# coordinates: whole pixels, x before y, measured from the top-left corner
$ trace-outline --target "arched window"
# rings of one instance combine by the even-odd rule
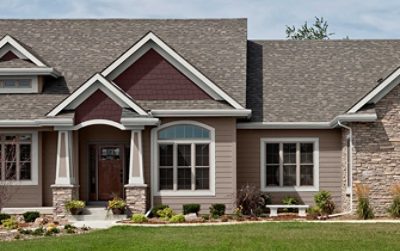
[[[185,194],[189,195],[195,193],[200,194],[214,189],[214,129],[196,122],[174,122],[160,127],[156,132],[156,156],[155,160],[157,168],[157,184],[155,184],[157,188],[157,193]]]

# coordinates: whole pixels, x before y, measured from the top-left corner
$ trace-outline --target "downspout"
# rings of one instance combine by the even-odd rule
[[[345,212],[337,214],[331,215],[332,217],[337,216],[349,214],[352,214],[353,212],[353,145],[352,141],[353,141],[352,135],[352,131],[351,127],[345,125],[340,122],[340,120],[338,120],[337,125],[341,127],[348,130],[349,132],[349,142],[350,151],[349,162],[349,172],[350,174],[348,178],[349,179],[350,191],[350,211]],[[346,191],[347,189],[347,183],[346,185]]]

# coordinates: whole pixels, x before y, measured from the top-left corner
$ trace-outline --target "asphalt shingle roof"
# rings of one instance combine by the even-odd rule
[[[55,80],[47,77],[43,94],[26,94],[0,95],[0,119],[11,117],[15,119],[42,117],[50,110],[95,73],[100,72],[116,59],[149,31],[153,32],[182,56],[190,63],[244,106],[245,102],[247,25],[247,19],[163,20],[102,19],[104,20],[0,20],[0,37],[9,34],[27,47],[50,66],[58,70],[64,78]],[[186,107],[192,109],[189,102]],[[9,110],[13,110],[12,114],[8,115]],[[143,107],[148,110],[153,107]],[[172,105],[169,109],[175,109]]]
[[[384,78],[400,65],[400,40],[346,40],[304,41],[283,40],[279,41],[248,41],[247,107],[253,110],[252,121],[277,122],[326,122],[331,120],[336,116],[344,113],[375,87],[379,84],[379,79]]]

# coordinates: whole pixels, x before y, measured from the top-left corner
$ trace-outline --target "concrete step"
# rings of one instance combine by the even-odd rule
[[[82,214],[80,215],[69,215],[68,218],[71,221],[94,221],[98,220],[105,221],[115,221],[127,219],[127,215],[114,215],[111,210],[109,212],[105,207],[101,207],[89,206],[84,209]]]

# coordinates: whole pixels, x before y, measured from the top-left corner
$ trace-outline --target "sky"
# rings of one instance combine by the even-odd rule
[[[315,16],[324,17],[329,24],[328,31],[335,33],[331,38],[340,39],[347,37],[351,39],[377,39],[400,38],[400,0],[265,0],[0,0],[0,18],[116,18],[248,18],[248,38],[253,39],[286,39],[285,25],[301,26],[305,21],[312,23]]]

